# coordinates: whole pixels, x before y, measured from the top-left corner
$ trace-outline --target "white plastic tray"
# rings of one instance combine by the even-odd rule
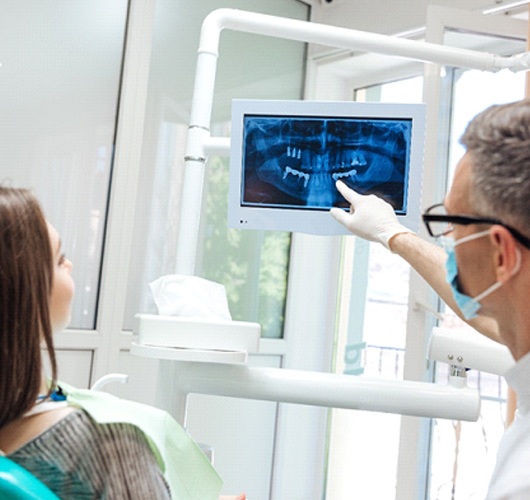
[[[131,345],[131,353],[135,355],[152,358],[179,361],[219,363],[240,364],[246,364],[248,357],[247,352],[239,351],[208,350],[204,349],[189,349],[166,347],[162,347],[138,344],[133,342]]]
[[[249,353],[258,352],[261,328],[257,323],[234,321],[215,321],[195,318],[142,314],[136,314],[137,324],[135,331],[138,336],[137,345],[189,349],[229,351],[236,351]]]

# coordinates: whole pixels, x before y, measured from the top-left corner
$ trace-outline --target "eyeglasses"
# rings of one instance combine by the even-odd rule
[[[453,224],[467,225],[478,224],[500,225],[508,229],[513,236],[522,244],[526,247],[530,249],[530,239],[519,232],[519,231],[497,219],[470,215],[450,215],[446,213],[443,203],[440,203],[427,208],[422,217],[424,223],[430,236],[437,238],[448,234],[454,229]]]

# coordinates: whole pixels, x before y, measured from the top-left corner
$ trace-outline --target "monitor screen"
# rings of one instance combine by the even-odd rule
[[[349,204],[336,189],[335,182],[341,180],[361,194],[375,194],[389,202],[402,223],[414,230],[418,228],[419,220],[425,117],[424,105],[342,102],[233,100],[232,112],[229,211],[228,217],[229,227],[280,230],[332,235],[348,232],[328,214],[332,206],[349,209]]]

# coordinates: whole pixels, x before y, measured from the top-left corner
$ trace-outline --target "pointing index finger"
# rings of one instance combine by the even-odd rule
[[[352,189],[347,186],[343,181],[338,180],[336,183],[336,186],[339,192],[343,195],[346,200],[352,204],[353,204],[354,200],[360,196],[359,194]]]

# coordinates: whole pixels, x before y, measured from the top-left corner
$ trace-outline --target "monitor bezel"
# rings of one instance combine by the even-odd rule
[[[349,234],[348,230],[334,219],[327,210],[317,210],[303,206],[278,208],[267,206],[245,206],[241,205],[242,195],[242,181],[244,177],[243,155],[244,119],[246,115],[260,115],[274,117],[309,117],[327,119],[331,118],[394,119],[412,120],[412,127],[409,154],[409,167],[406,191],[407,214],[396,214],[399,221],[413,231],[418,231],[420,220],[420,214],[425,128],[425,104],[364,102],[263,100],[234,99],[232,103],[232,116],[230,146],[230,164],[228,210],[228,226],[234,228],[260,230],[273,230],[325,235],[338,235]]]

